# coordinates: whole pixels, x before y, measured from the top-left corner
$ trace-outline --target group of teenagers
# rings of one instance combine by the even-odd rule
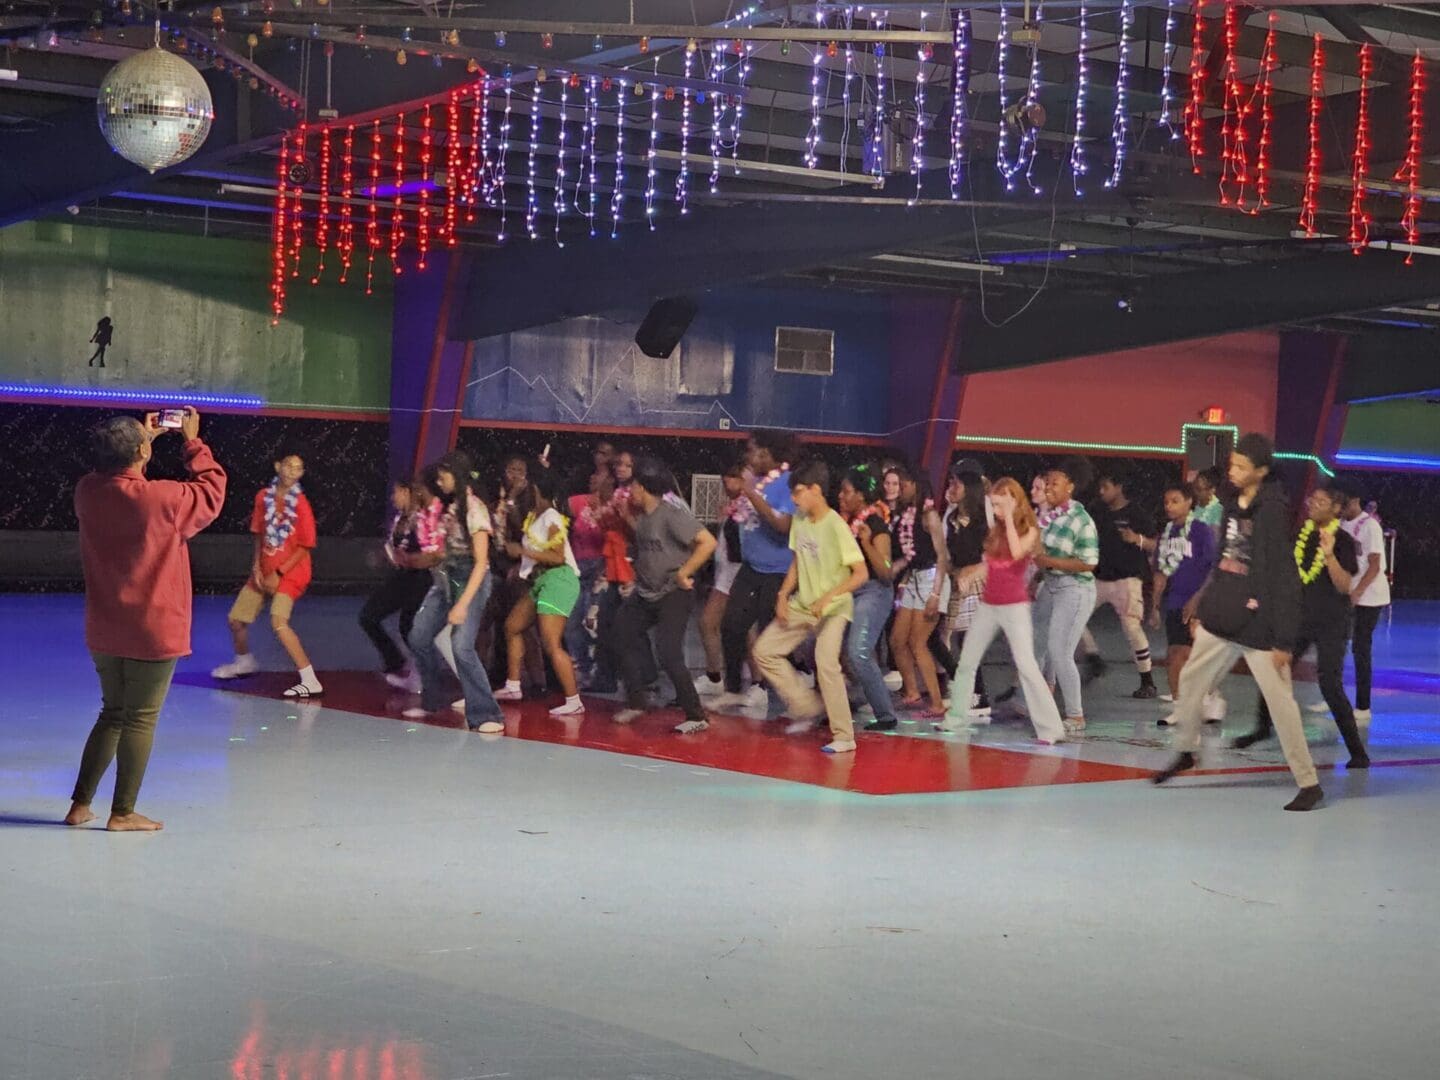
[[[563,720],[584,715],[581,691],[625,691],[615,722],[631,723],[648,708],[662,669],[673,686],[685,736],[707,729],[707,708],[769,711],[769,687],[782,697],[792,733],[828,724],[831,755],[855,752],[854,711],[868,709],[867,730],[892,731],[905,709],[945,731],[990,720],[991,702],[979,668],[996,635],[1006,636],[1019,683],[996,701],[1019,694],[1040,743],[1055,745],[1085,730],[1081,674],[1100,670],[1085,626],[1099,605],[1113,606],[1133,647],[1141,698],[1173,698],[1176,758],[1154,778],[1158,784],[1194,767],[1203,724],[1224,712],[1216,690],[1242,656],[1262,692],[1256,728],[1234,742],[1247,747],[1276,733],[1300,791],[1286,809],[1311,810],[1322,798],[1292,688],[1291,661],[1315,645],[1321,692],[1350,753],[1349,768],[1367,767],[1372,632],[1388,599],[1382,531],[1353,488],[1325,481],[1308,495],[1308,518],[1296,534],[1266,436],[1240,437],[1227,467],[1166,487],[1164,529],[1130,502],[1123,472],[1103,471],[1090,509],[1077,497],[1094,479],[1089,461],[1071,456],[1042,471],[1027,493],[1013,477],[988,478],[976,460],[957,461],[938,500],[923,477],[896,460],[850,468],[837,477],[821,459],[802,461],[788,433],[757,430],[723,480],[727,502],[713,530],[696,519],[666,464],[599,444],[587,473],[565,484],[545,459],[510,458],[492,497],[464,452],[451,452],[393,490],[395,513],[384,549],[391,565],[360,614],[393,687],[421,695],[407,717],[458,709],[473,731],[503,733],[501,703],[546,693],[546,660],[564,694],[550,714]],[[189,481],[146,480],[158,420],[115,417],[94,431],[95,469],[75,489],[87,590],[87,634],[106,704],[87,745],[68,823],[84,824],[95,786],[113,759],[121,761],[112,827],[150,828],[132,807],[176,659],[189,654],[190,588],[186,541],[215,520],[225,499],[226,476],[199,438],[199,415],[189,409],[181,431]],[[285,696],[314,699],[325,692],[289,619],[310,582],[316,518],[303,491],[304,453],[289,447],[275,454],[275,478],[253,496],[253,567],[228,615],[236,656],[211,674],[224,681],[257,672],[247,634],[264,607],[299,676]],[[707,672],[697,681],[686,662],[685,642],[705,577],[711,585],[699,615]],[[1145,626],[1165,626],[1170,695],[1155,686]],[[1357,701],[1351,706],[1341,676],[1353,626]],[[386,632],[382,620],[399,612],[405,651]],[[494,690],[484,657],[494,652],[505,681]],[[447,665],[457,674],[464,696],[449,703]],[[897,698],[885,662],[899,673]]]
[[[819,459],[792,466],[798,447],[785,432],[757,431],[723,479],[727,503],[713,528],[696,520],[665,463],[598,444],[586,474],[565,481],[542,459],[509,458],[498,492],[485,491],[467,455],[453,451],[392,491],[395,513],[385,548],[391,567],[360,615],[393,686],[421,694],[411,717],[454,707],[478,732],[503,733],[500,703],[545,694],[547,661],[565,699],[550,712],[559,719],[584,714],[581,691],[626,694],[617,722],[630,722],[648,708],[661,669],[673,687],[682,735],[703,731],[713,709],[768,710],[770,689],[781,697],[793,731],[828,723],[830,754],[855,751],[855,711],[868,710],[866,730],[894,730],[904,710],[944,731],[990,720],[991,705],[980,666],[996,635],[1005,635],[1018,677],[1019,711],[1027,713],[1042,744],[1058,744],[1085,730],[1084,685],[1104,668],[1086,624],[1100,606],[1112,607],[1131,646],[1140,684],[1132,696],[1177,703],[1158,723],[1177,727],[1181,754],[1160,779],[1193,766],[1200,724],[1224,718],[1218,684],[1237,654],[1272,654],[1256,677],[1264,698],[1255,730],[1234,741],[1247,747],[1277,731],[1306,803],[1318,797],[1285,661],[1315,644],[1321,689],[1357,768],[1369,763],[1359,725],[1369,721],[1370,636],[1375,592],[1385,586],[1379,524],[1359,510],[1359,493],[1325,483],[1309,495],[1307,523],[1295,537],[1267,439],[1249,434],[1238,443],[1226,474],[1214,468],[1164,490],[1164,525],[1131,500],[1126,472],[1069,456],[1038,475],[1027,493],[1012,477],[990,479],[975,459],[956,461],[937,500],[923,477],[895,460],[833,472]],[[213,673],[223,679],[254,671],[243,637],[269,591],[273,620],[301,675],[292,697],[323,693],[287,621],[308,576],[302,550],[313,542],[313,518],[297,489],[304,462],[292,455],[278,459],[276,480],[255,501],[256,564],[230,615],[238,656]],[[708,671],[696,680],[686,661],[685,640],[697,608]],[[1168,695],[1155,684],[1147,625],[1165,631]],[[1341,674],[1354,624],[1358,712],[1345,695]],[[464,690],[461,700],[446,702],[446,660]],[[382,620],[398,611],[405,651],[389,637]],[[491,653],[505,680],[494,690],[485,658]],[[1097,497],[1088,507],[1077,495],[1093,486]]]

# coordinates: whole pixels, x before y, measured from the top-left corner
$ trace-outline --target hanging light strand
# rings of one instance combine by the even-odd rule
[[[1132,0],[1122,0],[1120,12],[1120,32],[1118,44],[1118,63],[1115,87],[1115,102],[1112,126],[1113,161],[1111,174],[1105,184],[1106,188],[1114,189],[1118,186],[1122,177],[1129,136],[1128,85],[1129,76],[1128,63],[1130,41],[1133,27],[1134,11]]]
[[[561,237],[561,227],[562,219],[566,212],[566,197],[565,186],[567,174],[565,164],[567,136],[569,87],[569,78],[562,74],[560,78],[559,130],[552,205],[555,217],[554,232],[556,243],[562,246]],[[577,175],[583,175],[583,161],[585,132],[582,126],[577,169]]]
[[[970,74],[969,55],[971,36],[971,21],[968,9],[961,8],[956,11],[952,43],[953,63],[951,138],[949,173],[950,194],[952,199],[960,199],[966,152],[966,130],[968,123],[968,98]],[[847,118],[848,114],[849,48],[847,44]]]
[[[821,43],[815,42],[812,49],[810,87],[810,123],[806,138],[804,161],[808,168],[815,169],[818,164],[818,148],[820,141],[822,106],[820,90],[824,47]],[[824,15],[818,4],[815,16],[817,28],[824,28]]]
[[[1192,162],[1192,170],[1195,175],[1201,175],[1200,160],[1204,155],[1203,136],[1203,111],[1205,99],[1205,69],[1203,55],[1203,42],[1204,26],[1203,11],[1206,0],[1196,0],[1194,10],[1189,71],[1189,100],[1184,111],[1184,124]]]
[[[744,89],[752,67],[753,44],[748,42],[737,43],[741,56],[740,66],[737,78],[737,92],[734,103],[730,136],[730,143],[732,166],[736,175],[740,174],[740,149],[744,108]]]
[[[1360,255],[1368,241],[1371,218],[1365,209],[1366,187],[1370,148],[1369,131],[1369,84],[1373,69],[1371,47],[1368,43],[1361,46],[1359,53],[1359,73],[1360,85],[1358,93],[1357,114],[1352,161],[1352,191],[1349,218],[1348,240],[1354,254]]]
[[[586,215],[589,235],[592,239],[596,234],[598,174],[598,142],[600,103],[600,89],[598,76],[591,76],[586,87],[587,96],[586,101],[589,138],[588,144],[587,205]]]
[[[1418,49],[1412,61],[1409,101],[1409,138],[1404,162],[1394,180],[1406,182],[1407,188],[1401,225],[1409,244],[1417,244],[1420,239],[1419,221],[1422,205],[1419,189],[1424,148],[1424,113],[1425,71],[1422,57]],[[1413,265],[1414,253],[1408,252],[1405,264]]]
[[[292,198],[290,215],[291,223],[290,277],[298,278],[300,271],[300,261],[303,242],[303,232],[302,203],[303,189],[301,184],[295,182],[292,186]],[[297,162],[305,162],[308,125],[303,121],[298,130],[295,158]]]
[[[510,143],[512,113],[513,81],[508,69],[505,75],[504,94],[504,108],[499,135],[499,146],[492,188],[499,203],[500,217],[497,239],[502,242],[507,239],[507,221],[508,205],[506,196],[507,166]]]
[[[399,255],[403,240],[403,193],[405,146],[404,147],[405,116],[402,112],[398,117],[394,146],[394,190],[392,208],[389,256],[395,276],[400,276]]]
[[[688,85],[682,88],[682,109],[680,163],[675,187],[677,207],[681,215],[688,214],[688,199],[690,164],[691,123],[692,113],[692,91],[687,82],[692,79],[694,62],[696,51],[693,41],[686,49],[684,63],[684,75]]]
[[[1014,190],[1010,179],[1008,154],[1009,124],[1007,119],[1008,107],[1008,73],[1007,69],[1010,38],[1007,7],[1002,4],[999,11],[999,28],[996,46],[998,89],[998,106],[1000,118],[996,141],[996,167],[1005,180],[1007,190]]]
[[[617,80],[615,84],[616,98],[616,138],[614,162],[614,182],[610,206],[611,220],[611,238],[616,239],[622,218],[624,195],[625,106],[629,84],[623,80]]]
[[[1305,180],[1298,223],[1307,236],[1314,236],[1322,163],[1321,132],[1321,118],[1324,95],[1324,50],[1322,36],[1317,32],[1314,36],[1311,63],[1308,138],[1308,148],[1305,170]]]
[[[658,136],[659,103],[661,92],[658,85],[652,85],[651,90],[651,104],[649,138],[647,154],[647,183],[645,191],[645,214],[649,228],[653,231],[656,226],[657,169],[656,163]]]
[[[1245,98],[1239,76],[1237,51],[1238,47],[1239,17],[1235,4],[1227,4],[1224,14],[1223,31],[1225,51],[1223,94],[1222,145],[1222,167],[1220,179],[1220,206],[1243,206],[1245,186],[1248,182],[1248,165],[1246,145],[1246,121],[1249,111],[1249,103]]]
[[[1082,179],[1088,172],[1085,143],[1086,114],[1085,109],[1089,77],[1089,48],[1088,7],[1083,3],[1079,7],[1078,24],[1079,41],[1077,52],[1077,70],[1076,93],[1070,164],[1074,192],[1078,196],[1083,194]]]
[[[481,197],[481,186],[489,167],[488,80],[483,76],[475,81],[472,88],[473,102],[471,117],[471,140],[464,187],[466,209],[465,220],[468,225],[476,220],[476,207]],[[491,202],[488,182],[485,187],[485,200]]]
[[[1173,79],[1173,66],[1177,47],[1174,37],[1177,26],[1176,9],[1177,0],[1167,0],[1167,6],[1162,57],[1161,115],[1158,123],[1169,131],[1171,140],[1178,140],[1181,136],[1175,122]]]
[[[445,183],[446,197],[442,233],[448,246],[457,246],[456,229],[461,201],[466,195],[468,181],[464,176],[464,163],[463,148],[460,142],[460,129],[462,112],[461,89],[455,88],[449,94],[447,100],[446,169]]]
[[[342,145],[341,196],[339,247],[341,258],[340,284],[346,284],[351,269],[354,244],[353,206],[354,196],[354,140],[355,128],[352,124],[347,126]]]
[[[709,178],[709,191],[712,196],[718,193],[722,151],[721,133],[727,97],[723,93],[711,92],[712,110],[712,121],[710,145],[711,153],[711,170]],[[721,44],[717,43],[712,47],[711,55],[710,78],[713,83],[723,84],[725,65],[725,50]]]
[[[433,152],[433,136],[431,107],[427,104],[422,111],[421,167],[417,237],[418,243],[418,257],[417,268],[422,271],[427,269],[431,235],[430,216]]]
[[[286,291],[286,247],[287,237],[286,228],[289,134],[282,135],[277,172],[277,184],[272,235],[272,325],[278,325],[285,309]]]
[[[875,99],[870,133],[871,147],[871,173],[876,176],[882,176],[885,171],[884,134],[886,108],[886,85],[884,64],[885,56],[885,46],[883,42],[876,42],[873,48],[876,77]],[[885,30],[886,21],[883,15],[875,18],[875,29]]]
[[[1268,198],[1271,172],[1270,150],[1272,143],[1273,110],[1272,105],[1273,75],[1276,64],[1275,52],[1276,40],[1276,14],[1273,10],[1268,14],[1269,26],[1261,60],[1258,91],[1260,99],[1261,121],[1256,157],[1255,178],[1257,202],[1251,213],[1258,214],[1260,210],[1271,205]]]
[[[528,236],[532,241],[538,239],[537,218],[539,212],[537,182],[538,150],[541,118],[541,81],[537,78],[532,84],[530,115],[531,119],[527,159],[527,176],[526,227]]]
[[[318,260],[316,269],[310,280],[311,285],[317,285],[324,275],[330,239],[330,196],[332,159],[331,154],[331,129],[327,126],[320,131],[320,186],[318,206],[318,214],[315,239],[318,252]]]
[[[915,180],[912,202],[919,201],[922,193],[924,163],[924,127],[927,77],[925,67],[925,56],[923,48],[917,54],[917,66],[914,87],[915,124],[911,146],[911,162],[910,171]]]
[[[383,147],[380,120],[372,121],[368,197],[368,213],[366,231],[367,257],[366,284],[366,294],[370,296],[373,292],[374,262],[380,245],[379,205],[378,198],[381,174]]]

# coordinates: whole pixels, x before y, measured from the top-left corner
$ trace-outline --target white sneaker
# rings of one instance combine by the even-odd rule
[[[814,730],[817,724],[817,718],[808,718],[806,719],[793,719],[786,725],[785,732],[788,735],[802,734]]]
[[[1225,719],[1228,706],[1225,698],[1218,691],[1212,691],[1206,694],[1202,702],[1202,716],[1208,722],[1219,722]]]
[[[1353,713],[1358,724],[1369,724],[1372,719],[1372,709],[1356,709]]]
[[[681,734],[692,734],[702,732],[708,729],[708,721],[704,720],[687,720],[673,727],[674,732]]]
[[[835,740],[821,748],[823,752],[829,754],[838,754],[851,753],[856,750],[856,743],[851,740]]]
[[[418,707],[412,707],[404,710],[402,716],[408,719],[424,719],[430,715],[424,708]]]
[[[553,717],[563,717],[581,715],[586,711],[583,703],[577,695],[574,699],[568,699],[561,705],[549,710],[549,715]]]
[[[614,723],[625,725],[631,724],[643,714],[643,709],[627,708],[614,714],[612,718]]]
[[[246,654],[243,656],[239,656],[229,663],[218,666],[211,671],[211,677],[220,680],[230,680],[247,676],[259,671],[258,663],[252,654]]]
[[[740,696],[740,707],[753,710],[768,709],[769,705],[769,696],[765,687],[759,683],[750,685],[752,686]]]
[[[979,694],[972,694],[969,714],[973,721],[979,723],[989,723],[992,713],[992,707],[988,705],[980,705],[981,700]]]
[[[903,686],[903,677],[896,671],[886,672],[883,678],[884,683],[887,688],[893,692],[901,690]]]
[[[1157,725],[1163,727],[1172,727],[1177,724],[1176,713],[1171,713],[1157,720]]]
[[[1328,704],[1323,701],[1308,704],[1304,707],[1306,711],[1315,714],[1324,714],[1330,711]]]
[[[493,695],[497,701],[506,701],[517,702],[523,700],[523,692],[518,688],[513,688],[506,686],[496,690]]]
[[[452,710],[463,714],[466,709],[466,705],[465,700],[462,698],[456,700],[451,703]]]
[[[706,675],[694,680],[694,686],[697,693],[701,696],[716,696],[723,695],[725,691],[723,680],[714,680]]]
[[[503,734],[505,730],[505,725],[499,721],[492,720],[483,722],[473,730],[481,734]]]
[[[391,687],[398,690],[408,690],[409,688],[412,676],[408,669],[403,669],[398,672],[388,672],[384,674],[384,681]]]
[[[1174,703],[1175,699],[1173,695],[1168,693],[1159,694],[1158,700],[1163,703]]]

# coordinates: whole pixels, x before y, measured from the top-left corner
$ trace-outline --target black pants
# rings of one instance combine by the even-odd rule
[[[1384,607],[1372,607],[1356,606],[1354,613],[1354,635],[1352,649],[1355,671],[1355,709],[1370,710],[1373,670],[1373,635]]]
[[[370,594],[359,615],[360,625],[381,655],[384,670],[388,673],[398,672],[406,666],[404,656],[382,624],[382,620],[399,611],[399,627],[402,639],[407,640],[415,617],[432,583],[432,575],[426,570],[391,568],[384,579]]]
[[[629,705],[633,708],[647,708],[652,661],[650,630],[658,627],[657,640],[660,664],[674,685],[679,705],[689,720],[705,720],[705,714],[685,659],[684,647],[687,628],[695,603],[695,592],[676,588],[658,600],[647,600],[637,592],[631,594],[620,607],[614,620],[613,640]]]
[[[725,684],[727,692],[738,693],[741,688],[741,673],[748,651],[748,634],[752,627],[759,626],[763,629],[773,619],[779,590],[784,581],[785,574],[763,574],[744,564],[737,575],[731,590],[721,629],[722,647],[725,665]]]
[[[1347,748],[1352,756],[1366,757],[1367,751],[1358,730],[1354,712],[1343,687],[1343,668],[1347,639],[1332,630],[1326,633],[1304,636],[1295,643],[1294,655],[1298,660],[1313,643],[1317,651],[1318,682],[1324,699],[1334,718]],[[1267,704],[1262,696],[1260,701],[1257,730],[1269,735],[1272,730],[1272,723]]]

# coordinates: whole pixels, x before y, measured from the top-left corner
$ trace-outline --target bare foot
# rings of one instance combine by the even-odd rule
[[[88,804],[72,803],[72,807],[64,819],[64,824],[73,827],[84,825],[94,820],[96,816],[91,810]]]
[[[163,827],[163,823],[149,819],[137,813],[132,813],[124,815],[112,815],[109,819],[106,826],[107,831],[116,832],[147,831],[160,831]]]

